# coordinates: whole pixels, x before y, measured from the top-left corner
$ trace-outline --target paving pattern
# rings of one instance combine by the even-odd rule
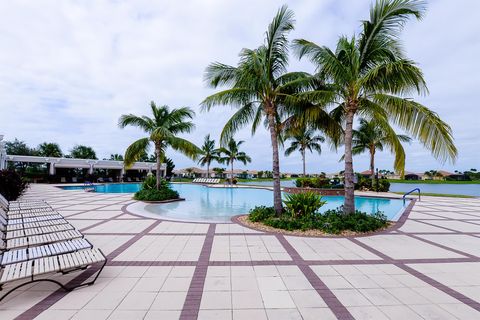
[[[48,283],[38,283],[17,291],[0,304],[0,319],[196,319],[220,320],[344,319],[480,319],[480,199],[432,198],[424,197],[421,202],[416,202],[395,228],[387,232],[364,237],[328,238],[295,237],[259,232],[234,224],[183,223],[145,218],[129,213],[127,207],[132,202],[131,195],[90,193],[72,190],[63,190],[47,185],[33,185],[26,196],[44,198],[108,256],[109,262],[95,285],[67,293]],[[87,270],[71,275],[66,281],[84,281],[93,274]]]

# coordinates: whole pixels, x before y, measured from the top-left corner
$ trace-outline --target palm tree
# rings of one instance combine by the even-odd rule
[[[251,158],[244,152],[240,151],[239,148],[245,141],[240,141],[236,142],[232,137],[228,142],[226,147],[220,147],[219,151],[221,155],[219,158],[219,163],[225,163],[231,166],[231,172],[230,183],[233,184],[233,166],[235,161],[239,161],[246,165],[247,163],[251,162]]]
[[[344,36],[340,37],[335,50],[302,39],[293,41],[299,58],[306,56],[315,64],[317,71],[315,78],[320,84],[315,90],[300,94],[307,95],[321,106],[335,106],[331,112],[344,126],[345,166],[345,194],[344,213],[351,213],[355,211],[354,200],[354,178],[352,154],[353,125],[356,115],[360,114],[369,120],[377,120],[388,121],[404,130],[419,141],[432,152],[433,156],[443,161],[456,159],[457,151],[453,141],[451,128],[434,112],[409,97],[411,93],[426,94],[428,90],[421,70],[414,62],[406,57],[398,40],[400,31],[410,17],[421,19],[425,11],[424,1],[415,0],[379,0],[370,8],[370,20],[362,22],[362,32],[356,37],[348,38]]]
[[[399,135],[395,134],[392,128],[387,123],[368,121],[364,118],[360,119],[360,124],[358,130],[353,130],[352,145],[352,155],[358,155],[368,151],[370,154],[370,170],[372,182],[372,186],[374,184],[375,174],[375,155],[377,150],[383,151],[385,147],[390,147],[391,152],[395,154],[394,167],[395,171],[400,172],[404,172],[405,162],[405,152],[401,143],[402,142],[411,142],[411,137],[404,135]],[[386,131],[385,126],[389,127]]]
[[[124,157],[126,167],[130,166],[133,162],[137,161],[140,157],[148,152],[150,141],[154,144],[156,159],[156,184],[159,190],[161,177],[160,172],[161,163],[164,161],[166,149],[169,147],[184,154],[195,160],[199,150],[193,143],[177,136],[178,134],[191,132],[194,128],[194,124],[187,120],[193,119],[194,111],[186,107],[171,110],[167,105],[158,107],[152,100],[151,105],[151,110],[153,117],[143,116],[138,116],[131,114],[122,115],[119,120],[119,126],[123,128],[129,125],[139,127],[149,135],[132,143],[127,149]]]
[[[299,150],[301,154],[302,158],[303,168],[303,176],[306,177],[306,166],[305,159],[307,150],[311,152],[315,151],[319,154],[321,154],[321,143],[325,142],[325,137],[318,135],[314,135],[316,130],[303,126],[299,128],[294,128],[286,133],[286,139],[292,141],[289,147],[285,151],[285,155],[288,156],[295,151]]]
[[[215,148],[215,140],[211,140],[210,138],[210,134],[208,134],[205,138],[204,143],[201,148],[201,156],[198,163],[202,166],[207,166],[207,178],[209,178],[210,177],[209,170],[211,162],[215,160],[218,160],[219,154],[219,150]]]
[[[124,159],[123,160],[123,155],[119,154],[111,154],[109,160],[119,161],[123,161]]]
[[[82,145],[75,145],[70,152],[70,156],[73,158],[82,159],[90,159],[97,160],[96,152],[95,152],[93,148],[88,146]]]
[[[308,74],[300,72],[287,73],[289,45],[287,35],[294,27],[293,12],[283,6],[278,11],[273,20],[268,27],[264,44],[255,49],[243,49],[240,53],[240,61],[236,67],[216,62],[209,65],[206,70],[205,79],[208,84],[214,88],[225,86],[226,90],[218,92],[206,98],[202,103],[202,108],[208,110],[215,106],[231,105],[239,109],[225,125],[221,134],[221,145],[225,144],[240,128],[252,123],[252,136],[262,121],[269,130],[272,148],[272,158],[274,207],[278,215],[283,211],[280,184],[280,173],[279,154],[278,150],[281,119],[286,115],[287,106],[295,103],[298,99],[294,94],[304,87],[304,81],[309,79]]]
[[[62,157],[62,152],[60,146],[56,143],[51,143],[46,142],[39,144],[37,149],[40,156],[47,157]]]

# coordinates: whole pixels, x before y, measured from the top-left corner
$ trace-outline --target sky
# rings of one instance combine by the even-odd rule
[[[282,3],[274,0],[238,1],[207,0],[189,1],[121,1],[85,0],[40,1],[19,0],[0,2],[0,132],[7,140],[20,139],[33,147],[45,141],[58,143],[66,154],[76,144],[90,145],[95,149],[100,159],[114,153],[123,153],[130,143],[142,137],[143,133],[137,128],[120,129],[117,125],[118,118],[125,113],[148,115],[150,101],[173,107],[189,106],[196,111],[195,132],[183,136],[200,146],[208,133],[218,141],[222,127],[235,110],[228,106],[220,106],[209,112],[201,112],[199,104],[205,97],[215,92],[203,82],[205,67],[215,61],[236,65],[241,48],[255,48],[262,44],[267,26]],[[427,15],[422,21],[410,21],[402,34],[402,41],[408,56],[419,64],[425,75],[430,94],[416,99],[438,113],[452,128],[459,156],[455,164],[438,162],[417,141],[406,146],[406,170],[420,172],[431,169],[462,170],[480,167],[480,123],[478,97],[480,86],[480,20],[478,16],[480,2],[468,0],[430,0]],[[351,35],[359,31],[361,19],[367,19],[371,0],[305,0],[284,2],[295,12],[295,28],[288,39],[303,38],[333,48],[339,35]],[[236,134],[237,139],[246,141],[242,149],[253,158],[247,168],[271,171],[271,144],[266,130],[262,128],[252,138],[249,127]],[[336,152],[324,144],[322,154],[307,154],[307,172],[335,172],[341,170],[341,150]],[[300,153],[287,157],[281,156],[281,171],[286,172],[301,172]],[[169,149],[166,155],[173,159],[178,169],[197,165],[193,161]],[[307,61],[299,61],[292,55],[289,70],[313,72],[315,68]],[[387,153],[378,153],[376,159],[379,168],[392,169],[393,157]],[[355,171],[362,171],[368,168],[369,155],[365,154],[354,158]]]

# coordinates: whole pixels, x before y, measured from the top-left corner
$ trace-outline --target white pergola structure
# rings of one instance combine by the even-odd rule
[[[112,169],[121,170],[121,175],[125,174],[125,170],[139,170],[137,171],[147,170],[150,172],[156,170],[156,163],[148,162],[136,162],[128,168],[125,168],[123,161],[107,160],[100,160],[82,159],[68,158],[46,157],[33,156],[13,155],[6,155],[5,152],[6,161],[18,163],[39,163],[50,164],[49,169],[49,174],[54,176],[56,168],[70,168],[72,169],[85,168],[89,170],[89,174],[93,174],[94,169]],[[161,175],[166,176],[166,163],[161,163]],[[0,160],[1,158],[1,152],[0,154]]]
[[[4,135],[0,135],[0,170],[6,169],[7,165],[7,156],[5,146],[6,143],[3,140]]]

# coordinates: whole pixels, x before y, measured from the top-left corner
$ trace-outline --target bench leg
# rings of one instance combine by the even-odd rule
[[[43,281],[55,283],[56,284],[66,291],[69,292],[75,289],[85,286],[93,285],[98,278],[100,274],[103,270],[107,262],[107,258],[105,260],[100,268],[97,272],[93,280],[89,282],[71,286],[67,286],[63,284],[58,281],[51,279],[33,279],[24,283],[21,284],[11,289],[6,293],[2,296],[0,298],[0,302],[11,293],[17,289],[30,284]],[[0,285],[0,291],[2,291],[2,287]]]
[[[16,290],[24,286],[37,282],[45,281],[54,283],[58,285],[63,289],[67,291],[72,291],[73,289],[74,288],[69,288],[64,285],[61,283],[55,280],[49,279],[35,279],[21,284],[9,290],[7,293],[0,297],[0,301],[1,301],[11,293]]]

